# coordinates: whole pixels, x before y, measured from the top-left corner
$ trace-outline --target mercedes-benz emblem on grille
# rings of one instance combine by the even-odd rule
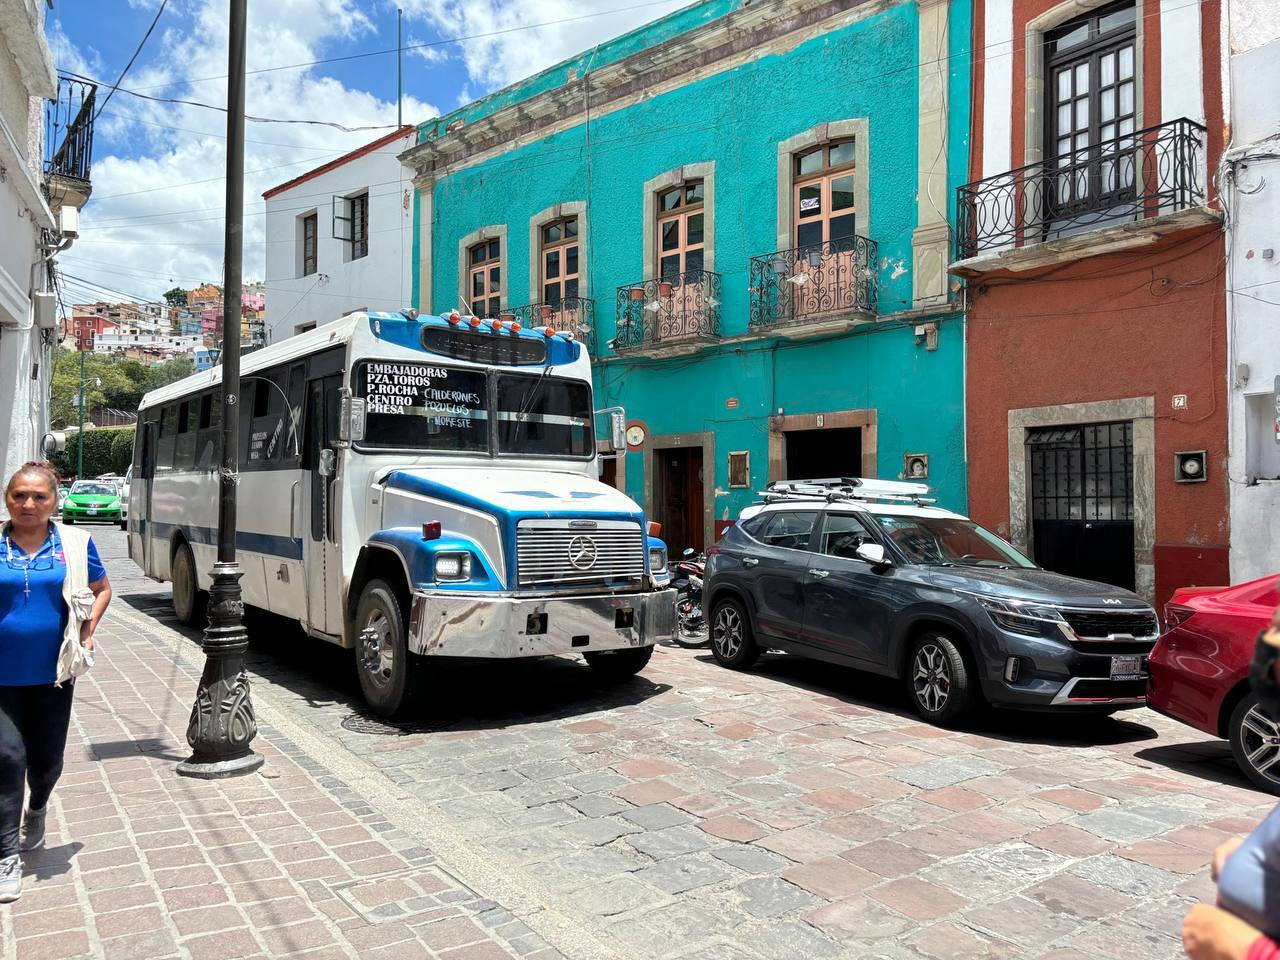
[[[589,536],[575,536],[568,545],[568,557],[571,564],[579,570],[587,570],[595,565],[598,555],[598,548],[596,542]]]

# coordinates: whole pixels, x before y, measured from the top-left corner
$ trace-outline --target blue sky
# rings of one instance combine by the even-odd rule
[[[173,285],[189,286],[220,278],[225,115],[201,107],[146,101],[118,91],[96,122],[92,175],[94,195],[83,213],[81,238],[59,259],[72,303],[92,299],[87,282],[107,286],[130,299],[153,299]],[[394,53],[298,67],[307,62],[395,48],[397,3],[379,0],[249,0],[247,114],[293,121],[323,120],[349,127],[373,128],[350,133],[311,123],[247,123],[244,275],[250,280],[264,277],[263,190],[379,137],[396,123]],[[412,124],[443,113],[686,4],[680,0],[402,0],[405,45],[469,37],[473,38],[404,52],[404,121]],[[227,0],[171,0],[122,87],[153,95],[225,104]],[[161,0],[57,0],[46,21],[56,66],[103,81],[100,97],[128,60],[153,17]]]

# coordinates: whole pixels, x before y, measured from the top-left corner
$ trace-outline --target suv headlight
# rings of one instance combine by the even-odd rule
[[[667,563],[666,549],[659,547],[654,547],[649,549],[649,564],[651,574],[659,574],[666,571]]]
[[[468,581],[471,577],[471,554],[466,552],[442,552],[435,555],[434,572],[436,581],[455,582]]]
[[[1038,602],[994,597],[974,594],[974,597],[998,626],[1009,631],[1029,636],[1045,636],[1047,627],[1055,627],[1066,622],[1055,607]]]

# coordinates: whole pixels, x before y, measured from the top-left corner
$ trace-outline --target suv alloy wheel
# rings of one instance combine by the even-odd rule
[[[924,719],[935,724],[953,724],[962,718],[972,709],[975,698],[974,679],[960,650],[950,637],[938,630],[929,630],[918,637],[913,645],[906,676],[913,705]]]
[[[717,602],[713,610],[710,630],[712,653],[719,664],[732,669],[745,670],[754,665],[761,652],[756,644],[749,616],[742,603],[738,599],[727,598]]]

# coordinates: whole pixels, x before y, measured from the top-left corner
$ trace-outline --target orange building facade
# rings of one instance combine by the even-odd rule
[[[1212,179],[1223,149],[1219,0],[1191,3],[1155,0],[1099,4],[1081,0],[977,0],[975,7],[974,113],[969,184],[959,189],[956,255],[950,271],[967,281],[966,431],[971,513],[1050,569],[1127,586],[1159,604],[1178,586],[1228,583],[1227,396],[1222,212]]]

